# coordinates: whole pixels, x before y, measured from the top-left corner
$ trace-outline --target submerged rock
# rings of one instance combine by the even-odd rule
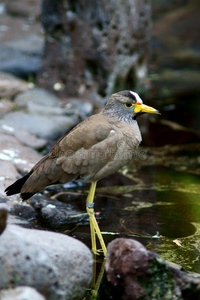
[[[31,205],[35,209],[36,213],[36,216],[40,223],[41,224],[47,228],[55,230],[55,229],[59,229],[63,231],[65,228],[69,228],[70,223],[71,224],[76,224],[84,219],[87,219],[88,217],[87,213],[81,211],[72,206],[72,204],[68,203],[64,203],[59,201],[55,199],[50,199],[40,194],[36,194],[29,200]]]
[[[0,237],[0,272],[1,276],[0,281],[0,289],[3,289],[25,285],[34,287],[45,296],[48,300],[82,299],[87,288],[91,282],[93,270],[93,260],[91,252],[84,244],[77,240],[63,234],[32,229],[26,229],[13,225],[8,225],[4,232]]]

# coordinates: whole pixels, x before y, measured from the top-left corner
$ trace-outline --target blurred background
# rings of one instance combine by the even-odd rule
[[[9,0],[0,2],[1,21],[0,26],[0,71],[10,74],[53,92],[67,102],[69,97],[76,97],[88,100],[100,108],[113,92],[125,89],[130,89],[138,91],[146,102],[155,106],[162,111],[162,118],[156,126],[150,125],[154,132],[147,143],[158,146],[170,143],[178,143],[199,142],[199,118],[200,106],[199,95],[200,83],[199,68],[200,62],[199,1],[192,0],[134,1],[107,1],[99,3],[98,1],[54,1],[43,0],[15,1]],[[177,126],[173,122],[177,123],[181,126]],[[146,134],[143,141],[146,142]]]

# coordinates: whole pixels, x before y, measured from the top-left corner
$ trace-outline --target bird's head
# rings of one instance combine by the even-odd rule
[[[112,95],[106,105],[103,111],[103,113],[107,115],[108,116],[116,118],[123,121],[128,121],[128,122],[136,119],[136,117],[144,113],[159,114],[159,111],[155,109],[154,108],[143,104],[143,102],[137,93],[132,91],[126,90],[118,92]]]

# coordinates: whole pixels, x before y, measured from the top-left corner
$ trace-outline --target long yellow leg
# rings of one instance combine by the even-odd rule
[[[94,253],[98,253],[99,250],[97,250],[96,243],[96,237],[95,233],[96,233],[103,251],[104,255],[105,256],[106,256],[107,250],[101,233],[97,222],[94,213],[94,198],[96,187],[97,182],[92,182],[90,188],[89,193],[87,197],[86,204],[86,209],[89,217],[91,234],[91,238],[92,250]]]

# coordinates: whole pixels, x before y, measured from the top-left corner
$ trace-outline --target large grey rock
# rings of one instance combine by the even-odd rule
[[[61,300],[82,299],[86,290],[91,282],[93,270],[93,260],[91,252],[84,244],[77,240],[63,234],[31,229],[26,229],[13,225],[8,225],[0,237],[0,285],[0,289],[4,289],[13,286],[13,287],[25,285],[34,287],[45,296],[48,300]]]
[[[21,286],[23,287],[19,287],[12,289],[4,290],[0,291],[0,299],[3,300],[45,300],[45,297],[41,295],[38,291],[31,287],[25,286]]]
[[[44,139],[53,139],[58,138],[58,137],[66,132],[78,122],[78,118],[75,116],[70,117],[64,116],[50,116],[36,115],[27,113],[20,111],[15,111],[17,112],[12,112],[8,114],[4,117],[2,121],[4,125],[10,126],[14,128],[16,130],[22,130],[20,129],[27,131],[32,134]]]

